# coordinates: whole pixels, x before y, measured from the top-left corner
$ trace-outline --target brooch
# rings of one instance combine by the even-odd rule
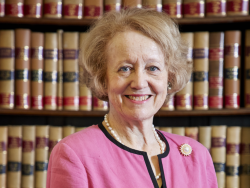
[[[188,144],[182,144],[180,147],[180,153],[185,156],[189,156],[192,152],[192,147]]]

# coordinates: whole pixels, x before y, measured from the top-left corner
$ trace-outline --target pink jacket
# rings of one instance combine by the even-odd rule
[[[50,157],[47,178],[47,188],[113,188],[117,187],[122,188],[159,188],[148,160],[147,153],[129,148],[116,141],[106,130],[101,124],[95,125],[73,134],[60,141],[54,148]],[[210,155],[207,149],[200,143],[190,138],[164,132],[158,131],[159,134],[166,143],[167,147],[166,151],[162,154],[158,155],[163,184],[163,188],[217,188],[217,182],[213,163]],[[191,155],[186,157],[180,154],[179,148],[182,143],[187,143],[192,147],[193,151]]]

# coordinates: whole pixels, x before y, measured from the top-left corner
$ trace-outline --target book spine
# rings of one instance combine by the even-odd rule
[[[160,127],[160,130],[163,131],[170,133],[172,133],[172,127]]]
[[[35,188],[46,188],[46,182],[48,163],[48,150],[49,146],[48,142],[49,132],[49,126],[44,125],[42,126],[36,126],[36,136],[35,159]]]
[[[43,16],[46,18],[61,18],[62,16],[62,0],[44,0],[43,5]]]
[[[179,110],[192,110],[193,100],[193,77],[191,74],[191,77],[189,81],[184,88],[180,91],[176,93],[176,109]],[[188,61],[193,61],[193,42],[194,34],[190,32],[191,33],[181,33],[181,37],[188,45],[188,53],[187,57]]]
[[[85,129],[87,127],[75,127],[75,132],[78,132]]]
[[[0,0],[0,17],[6,16],[5,15],[5,0]]]
[[[208,52],[209,42],[209,33],[207,32],[195,32],[194,35],[194,73],[193,77],[194,81],[194,109],[197,110],[207,110],[208,108],[208,91],[209,87],[208,82],[208,67],[209,69],[208,60],[208,56],[209,50]]]
[[[192,18],[190,17],[197,18],[203,18],[205,15],[205,1],[203,0],[184,0],[183,3],[183,14],[185,18]]]
[[[64,32],[63,35],[63,108],[66,110],[79,110],[79,74],[78,55],[78,50],[79,46],[78,42],[79,40],[79,36],[78,32]]]
[[[163,11],[167,13],[171,18],[182,18],[182,0],[163,0],[162,3],[162,7]]]
[[[245,37],[245,73],[244,78],[245,76],[244,94],[245,96],[244,95],[245,108],[250,108],[250,86],[249,88],[250,84],[250,30],[246,30]]]
[[[142,3],[143,8],[155,10],[159,12],[162,12],[162,0],[143,0]]]
[[[42,33],[36,32],[32,32],[31,35],[31,108],[34,109],[39,109],[39,110],[43,109],[43,92],[44,94],[43,87],[43,73],[44,65],[43,67],[44,61],[43,55],[44,43],[44,34]]]
[[[93,110],[96,111],[107,111],[108,109],[108,102],[104,101],[101,100],[96,97],[93,97]]]
[[[206,16],[209,17],[216,17],[221,16],[219,17],[226,16],[226,1],[222,0],[207,0],[206,3]]]
[[[114,11],[118,11],[118,13],[121,9],[121,7],[122,1],[120,0],[104,0],[104,11],[107,12]]]
[[[222,109],[223,107],[223,77],[224,57],[224,32],[212,32],[210,33],[209,34],[209,108],[212,109]]]
[[[7,154],[8,152],[7,159],[8,162],[7,167],[8,171],[7,172],[7,187],[11,188],[12,187],[17,187],[17,188],[21,187],[21,171],[22,151],[22,127],[20,126],[9,126],[8,129],[8,147]]]
[[[57,38],[58,44],[57,42],[58,52],[58,63],[57,68],[58,66],[58,71],[57,88],[57,110],[62,110],[63,108],[63,30],[58,30],[57,33]]]
[[[15,105],[17,109],[29,109],[30,107],[30,30],[26,29],[16,29],[15,32]]]
[[[250,166],[250,136],[249,138],[250,132],[250,127],[242,127],[241,134],[240,154],[240,167],[241,171],[240,178],[240,188],[250,188],[250,172],[249,174]]]
[[[56,99],[57,95],[57,85],[58,73],[57,69],[58,59],[57,38],[57,34],[55,33],[45,33],[44,56],[44,109],[49,110],[56,110],[57,108],[57,103]]]
[[[227,15],[230,16],[235,16],[248,15],[249,13],[249,1],[247,0],[227,0]]]
[[[218,184],[218,187],[225,188],[226,186],[226,143],[226,135],[227,127],[225,126],[212,126],[211,141],[211,154],[215,169],[216,173],[217,180]]]
[[[60,127],[50,126],[49,131],[49,157],[54,147],[62,138],[62,127]]]
[[[24,5],[24,16],[26,17],[37,18],[41,18],[42,16],[42,0],[25,0]]]
[[[33,187],[34,185],[34,172],[35,154],[34,150],[35,144],[35,126],[23,126],[22,129],[22,134],[23,138],[22,145],[22,168],[21,187],[24,188]]]
[[[227,130],[226,150],[227,155],[226,156],[226,187],[231,188],[229,187],[240,188],[240,182],[239,178],[240,170],[240,151],[241,131],[241,127],[228,127]]]
[[[6,167],[7,163],[7,143],[8,127],[6,126],[1,126],[0,129],[0,145],[1,143],[0,148],[0,187],[5,188],[6,188],[6,175],[7,165]]]
[[[23,8],[24,0],[6,0],[5,5],[5,14],[6,16],[15,17],[23,17],[23,11],[24,13]]]
[[[185,127],[172,127],[172,133],[175,134],[183,136],[185,136]]]
[[[102,16],[103,14],[103,0],[84,0],[84,18],[90,18],[88,19],[98,18]]]
[[[198,127],[185,127],[185,136],[189,137],[197,141],[198,141],[198,131],[199,131]]]
[[[161,108],[162,111],[171,111],[175,110],[175,99],[174,101],[175,96],[171,97],[173,98],[170,98],[168,102],[164,102],[163,106]]]
[[[138,8],[142,8],[142,0],[123,0],[123,7],[124,9],[129,8],[133,8],[137,7]]]
[[[64,138],[74,133],[75,133],[75,127],[71,126],[64,126],[62,129],[62,137]]]
[[[205,146],[208,150],[209,152],[211,149],[211,126],[200,126],[199,129],[199,142]]]
[[[81,19],[83,14],[83,0],[64,0],[63,3],[63,17],[67,19]]]
[[[14,105],[14,70],[15,64],[14,65],[15,58],[14,60],[15,51],[14,30],[0,30],[0,108],[2,108],[13,109]]]
[[[238,109],[240,106],[240,67],[241,51],[240,53],[241,45],[241,32],[239,31],[226,31],[225,34],[225,43],[224,48],[225,52],[224,59],[225,57],[224,74],[224,100],[225,108],[230,109]]]

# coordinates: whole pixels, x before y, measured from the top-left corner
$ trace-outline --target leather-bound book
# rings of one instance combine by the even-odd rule
[[[224,102],[225,108],[230,109],[238,109],[240,106],[240,63],[241,55],[240,51],[241,45],[241,32],[239,31],[226,31],[225,33],[224,56],[225,60],[224,65]]]
[[[192,138],[197,141],[198,141],[198,134],[199,130],[198,127],[185,127],[185,136]]]
[[[162,12],[162,0],[142,0],[142,6],[143,8],[155,10],[159,12]]]
[[[39,110],[43,109],[43,92],[44,94],[43,87],[43,78],[44,60],[43,56],[44,42],[44,34],[39,32],[32,32],[31,35],[31,108],[34,109],[39,109]]]
[[[122,4],[122,0],[104,0],[104,11],[107,12],[114,11],[118,11],[118,13],[121,9]]]
[[[49,110],[56,110],[57,108],[57,103],[56,99],[57,95],[57,91],[58,67],[58,58],[57,39],[57,34],[55,33],[45,33],[44,55],[44,109]]]
[[[79,37],[79,33],[77,32],[64,32],[63,35],[63,108],[66,110],[79,110],[79,68],[78,61]]]
[[[62,138],[62,127],[50,126],[49,131],[49,157],[54,147]]]
[[[227,16],[245,16],[249,14],[249,0],[227,0]]]
[[[200,126],[199,129],[199,142],[202,144],[210,151],[211,147],[211,126]]]
[[[6,16],[5,15],[5,0],[0,0],[0,17]]]
[[[6,0],[5,3],[5,16],[16,17],[23,17],[24,9],[23,11],[24,7],[23,9],[24,0]]]
[[[223,77],[224,57],[224,32],[210,32],[209,35],[209,108],[212,109],[222,109],[223,107]]]
[[[218,187],[223,188],[227,187],[226,186],[226,175],[225,171],[226,163],[226,136],[227,126],[223,125],[219,126],[212,126],[211,141],[211,149],[210,151],[214,165],[217,179]]]
[[[228,127],[227,130],[226,150],[227,155],[226,156],[226,187],[229,188],[240,188],[240,177],[239,179],[240,171],[240,152],[241,132],[241,127],[235,127]]]
[[[0,108],[4,108],[11,109],[14,107],[14,72],[15,66],[14,62],[15,62],[14,56],[15,44],[14,30],[0,30]]]
[[[250,172],[249,174],[250,166],[250,131],[250,127],[242,127],[241,134],[240,154],[240,166],[241,171],[240,178],[240,188],[250,188]]]
[[[46,18],[61,18],[62,16],[62,0],[44,0],[43,5],[43,16]]]
[[[48,143],[49,131],[49,126],[43,125],[41,126],[36,126],[36,137],[35,156],[35,188],[46,188],[47,169],[48,167],[48,151],[49,147]]]
[[[23,126],[22,129],[22,138],[23,136],[22,145],[22,168],[21,187],[24,188],[33,187],[34,185],[34,172],[35,154],[35,150],[34,152],[35,144],[35,132],[36,134],[35,126]]]
[[[6,188],[6,175],[7,165],[6,167],[7,163],[7,141],[8,131],[8,127],[6,126],[1,126],[0,129],[0,145],[1,143],[0,152],[0,185],[2,188]]]
[[[222,0],[207,0],[206,3],[205,8],[206,6],[206,17],[221,17],[226,16],[226,1]]]
[[[64,0],[63,3],[63,17],[67,19],[81,19],[83,14],[83,0]]]
[[[8,147],[7,154],[8,152],[7,159],[8,162],[7,167],[7,188],[20,188],[21,186],[21,171],[22,151],[22,126],[8,126]]]
[[[101,17],[103,14],[103,0],[84,0],[84,18],[87,18],[92,19]]]
[[[162,7],[163,11],[167,13],[171,18],[182,18],[182,0],[162,0]]]
[[[183,136],[185,136],[185,127],[172,127],[172,133],[175,134]]]
[[[142,0],[123,0],[123,7],[124,9],[129,8],[135,8],[133,7],[141,8],[142,6]]]
[[[79,83],[79,109],[85,111],[91,111],[92,107],[92,94],[90,89],[85,86],[87,85]],[[83,32],[81,33],[80,34],[80,46],[83,42],[84,43],[85,38],[88,37],[88,33],[87,32]],[[80,77],[84,75],[82,75],[83,70],[80,66],[79,69],[79,71]]]
[[[64,138],[74,133],[75,133],[75,127],[71,126],[64,126],[62,129],[62,138]]]
[[[104,101],[101,100],[96,97],[93,97],[93,110],[96,111],[107,111],[108,109],[108,102]]]
[[[208,108],[208,91],[209,87],[208,78],[208,72],[209,66],[208,62],[209,62],[208,58],[209,50],[208,52],[209,42],[209,33],[207,32],[195,32],[194,35],[194,75],[193,73],[194,88],[193,93],[194,91],[194,109],[197,110],[207,110]]]
[[[160,110],[165,111],[173,111],[175,108],[174,99],[174,95],[172,98],[171,97],[167,103],[166,100]]]
[[[183,16],[186,18],[203,18],[205,15],[205,1],[203,0],[199,1],[201,0],[183,0]]]
[[[189,81],[183,89],[175,94],[176,98],[176,109],[179,110],[192,110],[193,98],[193,77],[191,74],[191,77]],[[194,34],[190,32],[188,33],[181,33],[181,37],[188,45],[188,61],[193,61],[193,42]]]
[[[41,18],[42,16],[42,0],[24,0],[24,16],[26,17],[37,18]]]
[[[172,127],[160,127],[160,130],[163,131],[170,133],[172,133]]]
[[[30,30],[26,29],[16,29],[15,32],[15,107],[18,109],[29,109],[30,107]]]
[[[245,35],[245,65],[244,69],[245,67],[245,71],[244,78],[245,76],[244,93],[244,98],[245,108],[250,108],[250,30],[246,30]]]
[[[58,71],[57,88],[57,110],[62,110],[63,108],[63,30],[58,30],[57,33],[57,37],[58,57],[58,65],[57,69]]]

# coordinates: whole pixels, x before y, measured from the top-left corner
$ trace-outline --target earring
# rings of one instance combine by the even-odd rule
[[[168,90],[171,90],[172,89],[172,85],[169,81],[168,83]]]

